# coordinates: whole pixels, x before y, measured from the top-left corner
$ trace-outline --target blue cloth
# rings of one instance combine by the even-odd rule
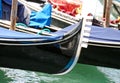
[[[120,42],[120,30],[118,30],[111,28],[105,28],[97,26],[89,26],[87,27],[91,27],[91,32],[89,38],[91,40],[105,41],[119,42]]]
[[[56,35],[52,36],[46,36],[34,34],[27,34],[29,33],[19,32],[15,31],[4,28],[0,27],[0,38],[6,39],[14,39],[14,41],[17,41],[19,39],[27,39],[29,42],[29,39],[41,39],[41,41],[48,40],[58,40],[62,38],[63,36],[63,34]],[[12,41],[13,40],[11,40],[11,41]]]
[[[51,3],[50,5],[49,3],[45,5],[41,11],[37,12],[32,12],[30,16],[30,21],[29,26],[32,27],[39,28],[43,28],[45,26],[50,26],[51,22],[51,16],[52,8]]]
[[[27,25],[29,24],[29,20],[30,16],[28,12],[29,11],[24,5],[19,2],[18,1],[18,6],[17,17],[17,19],[18,17],[17,22],[23,23]],[[1,18],[6,20],[10,20],[11,12],[11,10],[12,0],[1,0],[2,4],[2,17]],[[0,4],[0,6],[1,6],[1,5]]]
[[[2,1],[0,0],[0,20],[2,17]]]
[[[20,39],[27,39],[29,42],[29,39],[43,39],[41,41],[47,40],[50,41],[58,40],[63,38],[64,34],[69,32],[69,31],[73,30],[73,29],[77,24],[73,25],[71,25],[60,30],[56,32],[51,32],[52,36],[48,36],[33,34],[31,34],[20,32],[15,31],[11,30],[1,27],[0,28],[0,40],[1,38],[6,39],[14,39],[16,41]]]

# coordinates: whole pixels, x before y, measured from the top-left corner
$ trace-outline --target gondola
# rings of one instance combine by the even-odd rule
[[[98,24],[93,23],[93,26],[88,26],[91,27],[91,33],[89,37],[87,50],[86,48],[84,48],[82,49],[81,56],[79,59],[79,63],[87,64],[91,65],[102,66],[116,68],[120,68],[119,62],[120,56],[119,57],[120,52],[119,47],[120,49],[119,36],[120,32],[117,28],[118,28],[118,24],[116,28],[116,25],[112,25],[112,24],[108,27],[107,28],[103,28],[103,26],[99,25],[100,21],[97,21]],[[74,19],[76,18],[69,16],[71,15],[67,15],[55,10],[53,10],[53,17],[57,19],[59,19],[61,17],[62,21],[66,24],[71,24],[77,22],[78,19]],[[114,4],[119,3],[117,1],[113,1],[114,13],[116,9],[115,5],[116,6],[117,6],[118,8],[118,4],[116,5]],[[62,16],[65,18],[62,19],[61,15]],[[119,15],[119,11],[117,11],[118,13]],[[32,0],[27,0],[30,1]],[[95,18],[94,20],[96,21]],[[55,15],[56,14],[58,15]]]
[[[86,19],[82,18],[78,22],[71,25],[66,25],[66,27],[62,27],[56,28],[53,26],[52,27],[48,26],[45,25],[45,26],[41,29],[36,29],[36,25],[33,29],[33,26],[32,28],[22,24],[21,22],[25,23],[27,24],[26,20],[28,20],[29,19],[23,20],[21,21],[19,17],[23,16],[23,14],[26,11],[21,9],[24,8],[26,8],[26,6],[20,2],[17,2],[18,11],[13,10],[14,12],[12,12],[14,1],[10,0],[1,0],[2,3],[1,4],[3,9],[1,11],[3,16],[1,17],[0,24],[0,47],[1,52],[0,55],[0,61],[1,67],[15,68],[20,69],[24,69],[26,70],[37,71],[52,74],[61,75],[65,74],[71,71],[77,62],[79,58],[81,51],[83,41],[81,40],[83,36],[84,27],[86,23]],[[10,9],[11,10],[11,14],[13,17],[12,13],[16,14],[15,12],[17,12],[18,19],[16,25],[14,25],[11,27],[15,26],[15,29],[10,29],[12,23],[10,17],[10,12],[8,13],[4,12],[4,8],[7,7],[5,10],[6,12],[6,9]],[[43,9],[51,6],[50,4],[46,4],[46,5]],[[88,29],[86,29],[87,32],[91,31]],[[21,14],[21,10],[24,12]],[[44,32],[43,29],[44,27],[45,27]],[[86,41],[83,42],[85,42],[84,46],[86,43]],[[29,12],[27,12],[28,14],[29,16]],[[4,16],[7,15],[9,16]],[[50,33],[49,31],[50,29]]]
[[[33,31],[33,27],[31,32],[31,28],[28,30],[22,26],[17,26],[16,30],[19,30],[17,31],[12,31],[8,29],[1,28],[1,37],[0,42],[1,46],[0,61],[2,67],[6,67],[22,69],[36,71],[53,74],[62,75],[68,73],[74,67],[78,60],[79,58],[79,62],[82,63],[88,64],[105,66],[117,68],[120,68],[119,61],[119,38],[117,38],[119,35],[119,30],[118,30],[111,28],[101,28],[100,26],[86,25],[82,19],[77,22],[75,21],[73,17],[67,15],[60,12],[53,11],[52,20],[53,24],[58,23],[57,25],[52,25],[52,27],[44,26],[46,27],[52,29],[53,32],[48,34],[48,32],[42,33],[45,36],[37,35],[33,35],[36,34],[36,29],[34,33]],[[1,23],[4,27],[8,27],[9,25],[9,21],[7,21],[7,25],[5,21],[1,21]],[[69,18],[64,19],[60,18],[62,16],[56,15],[56,13],[61,14],[59,15],[64,14],[62,15]],[[84,33],[84,29],[84,25],[88,30],[85,31],[88,33]],[[73,19],[69,23],[68,19]],[[58,28],[58,26],[61,27],[62,28]],[[7,32],[8,34],[3,34]],[[55,26],[57,26],[57,28],[56,29]],[[67,26],[67,28],[63,27]],[[18,1],[20,1],[22,4],[21,0]],[[89,34],[90,31],[90,36]],[[57,34],[59,35],[54,35]],[[85,47],[87,48],[82,48]]]

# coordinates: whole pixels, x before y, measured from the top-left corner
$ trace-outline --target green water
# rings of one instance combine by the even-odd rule
[[[61,76],[52,75],[38,72],[27,71],[15,69],[4,68],[0,68],[0,83],[120,83],[120,79],[119,81],[120,75],[120,70],[108,68],[92,66],[88,65],[81,64],[77,64],[75,68],[69,73],[65,75]]]

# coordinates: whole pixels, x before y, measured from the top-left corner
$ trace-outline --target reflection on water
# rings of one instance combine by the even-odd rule
[[[116,69],[101,67],[87,65],[81,64],[77,64],[75,68],[69,73],[65,75],[61,76],[57,76],[43,73],[30,71],[26,71],[17,69],[1,68],[0,69],[0,79],[3,79],[1,80],[3,81],[0,80],[0,83],[120,83],[120,70]]]

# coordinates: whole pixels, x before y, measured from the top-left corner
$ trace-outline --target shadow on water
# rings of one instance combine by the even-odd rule
[[[27,71],[15,69],[1,68],[0,69],[0,83],[119,83],[117,79],[116,78],[117,82],[109,77],[110,76],[106,74],[103,67],[92,66],[88,65],[81,64],[77,64],[75,68],[69,73],[65,75],[61,76],[57,76],[43,73],[37,72]],[[120,76],[118,76],[118,80],[119,78]],[[108,69],[105,70],[108,71]],[[113,69],[112,71],[114,72]],[[120,71],[119,72],[120,74]]]

